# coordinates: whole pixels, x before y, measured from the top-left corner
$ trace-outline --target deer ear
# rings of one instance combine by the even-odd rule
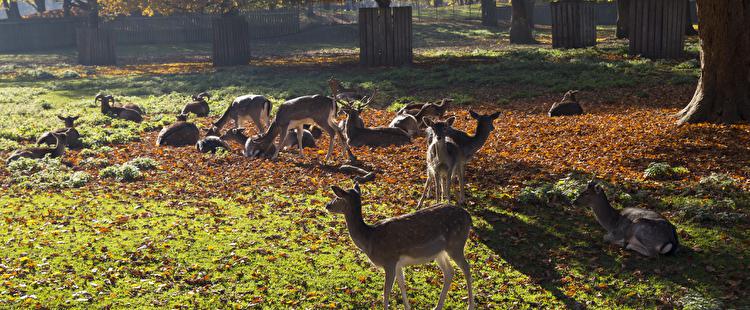
[[[499,111],[497,112],[496,112],[490,115],[490,118],[494,120],[495,119],[496,119],[500,116],[501,112]]]
[[[423,119],[423,123],[427,126],[431,128],[434,123],[432,119],[428,117],[424,117]]]
[[[587,185],[587,189],[594,189],[598,186],[597,185],[596,181],[592,179]]]
[[[67,120],[66,119],[66,118],[60,115],[57,115],[57,118],[63,121]]]
[[[449,117],[446,121],[446,123],[450,126],[452,126],[456,119],[456,117],[454,116]]]
[[[334,184],[331,188],[335,195],[340,198],[344,198],[347,196],[347,192],[341,188],[335,185]]]
[[[470,110],[469,113],[471,117],[475,119],[479,119],[480,115],[474,111],[472,110]]]
[[[355,182],[354,189],[354,190],[357,194],[361,194],[361,190],[358,182]]]

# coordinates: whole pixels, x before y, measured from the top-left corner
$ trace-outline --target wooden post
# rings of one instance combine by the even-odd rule
[[[481,15],[482,25],[486,26],[495,27],[497,26],[497,6],[495,0],[481,0]]]
[[[360,64],[367,66],[395,66],[411,64],[413,60],[412,37],[412,14],[411,7],[395,7],[391,8],[359,8],[359,28]]]
[[[678,58],[684,55],[684,35],[686,24],[685,11],[689,9],[685,0],[631,0],[630,6],[628,30],[629,43],[629,54],[634,55],[641,55],[648,58],[658,59],[663,58]]]
[[[244,65],[248,64],[251,55],[249,42],[250,36],[248,24],[244,16],[224,16],[213,19],[212,23],[213,35],[213,47],[212,60],[214,66],[223,66]]]
[[[110,28],[95,28],[85,27],[76,29],[76,39],[78,54],[78,63],[84,65],[116,65],[115,38]]]
[[[592,2],[576,1],[562,1],[551,3],[552,34],[553,48],[580,48],[596,45],[596,25],[594,11],[594,5]]]

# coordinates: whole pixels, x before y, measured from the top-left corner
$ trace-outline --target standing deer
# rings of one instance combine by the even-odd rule
[[[626,208],[619,212],[612,207],[603,189],[594,181],[590,181],[586,190],[580,194],[572,204],[581,207],[590,207],[593,211],[596,219],[608,233],[603,237],[605,241],[639,253],[646,256],[651,257],[661,254],[672,254],[680,247],[675,227],[667,220],[659,214],[653,211],[636,208]]]
[[[371,128],[365,127],[362,120],[359,116],[362,110],[370,104],[375,95],[374,92],[367,100],[364,105],[357,106],[351,101],[342,101],[343,111],[348,115],[345,124],[345,131],[348,145],[356,147],[359,146],[366,146],[375,147],[395,145],[402,145],[411,143],[411,139],[408,133],[399,128],[389,127],[375,127]]]
[[[210,108],[207,101],[211,99],[210,94],[206,92],[202,92],[202,93],[192,96],[193,100],[194,101],[184,106],[180,114],[186,114],[193,113],[200,117],[206,117],[210,112]]]
[[[447,204],[438,204],[413,213],[387,219],[371,225],[365,223],[362,215],[361,192],[359,185],[355,183],[354,189],[345,190],[337,186],[331,186],[336,197],[325,206],[329,212],[344,214],[349,234],[356,247],[365,253],[373,264],[385,270],[385,284],[383,294],[384,309],[389,309],[389,296],[395,280],[397,279],[405,308],[410,309],[402,267],[435,261],[443,272],[443,287],[435,309],[442,309],[453,278],[453,269],[450,263],[451,259],[458,265],[466,278],[468,295],[468,309],[474,309],[474,302],[470,266],[464,255],[464,248],[472,226],[471,216],[462,208]]]
[[[100,94],[95,97],[95,103],[100,101],[101,110],[102,114],[114,116],[116,118],[127,120],[139,123],[143,120],[141,113],[133,109],[126,108],[122,107],[115,107],[110,105],[110,102],[114,102],[114,96]]]
[[[44,133],[37,139],[36,143],[39,144],[55,145],[57,140],[53,135],[63,133],[66,135],[66,145],[70,148],[80,148],[82,145],[79,132],[75,128],[75,122],[80,116],[71,116],[65,117],[58,115],[57,117],[65,123],[65,127],[57,129]]]
[[[14,151],[6,160],[7,163],[17,160],[21,158],[26,158],[39,159],[44,158],[47,154],[54,158],[60,157],[65,154],[66,141],[66,137],[64,133],[51,133],[56,140],[56,144],[54,148],[50,147],[33,147]]]
[[[459,147],[466,158],[466,160],[470,160],[476,153],[486,142],[494,128],[493,121],[499,117],[500,112],[496,112],[491,114],[483,115],[470,110],[469,113],[471,117],[477,121],[475,132],[474,136],[469,136],[467,133],[452,127],[448,128],[445,135]]]
[[[333,151],[335,139],[338,139],[343,149],[342,155],[345,159],[349,151],[348,146],[344,140],[341,130],[336,124],[335,119],[338,109],[334,99],[320,95],[299,97],[285,102],[280,106],[274,119],[266,131],[257,138],[249,140],[246,146],[246,157],[266,156],[275,159],[285,142],[288,130],[296,127],[299,151],[302,155],[303,128],[305,124],[315,125],[327,133],[330,138],[328,151],[325,160],[329,160]],[[273,144],[277,136],[280,136],[279,142],[274,146]]]
[[[269,123],[270,115],[272,108],[271,102],[266,97],[259,95],[245,95],[236,98],[230,105],[219,119],[213,125],[220,130],[230,119],[234,122],[234,128],[240,128],[242,120],[251,119],[260,133],[266,130]]]
[[[438,202],[445,201],[450,201],[450,192],[451,182],[454,176],[459,180],[459,204],[463,203],[464,195],[463,191],[464,185],[464,170],[466,159],[459,146],[453,141],[446,137],[446,133],[455,120],[455,117],[451,117],[444,121],[434,121],[430,118],[425,118],[424,122],[430,132],[431,141],[427,153],[427,179],[424,186],[422,195],[418,203],[418,209],[422,205],[432,183],[435,190],[435,196]]]

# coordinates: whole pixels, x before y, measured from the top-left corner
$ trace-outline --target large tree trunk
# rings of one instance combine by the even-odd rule
[[[526,0],[513,0],[511,4],[512,6],[512,11],[510,35],[510,42],[518,44],[535,44],[538,42],[533,38],[532,30],[527,19]]]
[[[44,13],[46,10],[46,0],[34,0],[35,8],[38,13]]]
[[[6,14],[8,20],[20,20],[21,16],[17,1],[15,0],[3,0],[3,9],[5,10]]]
[[[628,36],[629,10],[630,12],[630,0],[617,0],[617,20],[616,33],[616,37],[621,39],[623,38],[627,38]]]
[[[685,0],[687,3],[686,18],[685,35],[691,36],[695,35],[699,34],[698,33],[693,26],[693,22],[691,16],[691,1],[689,0]]]
[[[534,15],[535,9],[535,0],[527,0],[526,4],[525,2],[527,13],[526,17],[530,28],[533,30],[535,27]]]
[[[750,4],[750,0],[697,0],[700,29],[699,34],[701,41],[701,75],[694,96],[689,104],[678,114],[680,118],[678,123],[695,123],[699,122],[730,123],[750,121],[750,56]]]

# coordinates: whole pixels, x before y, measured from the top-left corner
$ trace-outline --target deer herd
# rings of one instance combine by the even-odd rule
[[[331,160],[336,142],[341,146],[343,157],[353,162],[341,166],[340,170],[356,173],[354,188],[348,189],[332,186],[335,198],[325,206],[329,212],[343,214],[352,241],[374,264],[385,270],[384,308],[388,308],[390,290],[397,279],[406,309],[410,309],[402,267],[435,261],[443,272],[443,286],[436,309],[442,308],[454,274],[450,260],[456,263],[466,277],[468,294],[468,309],[474,308],[470,266],[464,255],[464,250],[472,225],[471,215],[461,207],[465,202],[465,173],[467,164],[485,144],[494,128],[493,123],[501,113],[481,114],[471,110],[469,114],[476,122],[475,134],[471,135],[454,127],[455,116],[444,118],[452,100],[446,98],[439,102],[409,104],[401,109],[387,127],[367,127],[360,116],[375,98],[376,93],[366,94],[361,90],[343,88],[338,80],[332,78],[328,81],[332,96],[316,95],[298,97],[282,103],[272,119],[272,102],[262,95],[248,95],[237,97],[205,133],[202,139],[199,127],[187,120],[190,113],[202,118],[209,115],[210,93],[200,93],[179,112],[176,122],[162,129],[156,140],[156,146],[195,146],[200,152],[213,153],[220,149],[231,150],[230,142],[241,144],[243,156],[276,159],[281,150],[297,148],[299,156],[303,155],[303,148],[316,146],[315,141],[324,133],[330,137],[325,161]],[[362,146],[377,147],[410,144],[414,138],[426,136],[426,179],[416,212],[391,218],[372,224],[365,223],[362,213],[362,193],[358,183],[374,180],[374,173],[355,166],[356,159],[349,148]],[[656,212],[629,207],[619,212],[612,208],[601,186],[592,181],[573,204],[592,209],[597,220],[607,232],[604,240],[650,257],[674,253],[679,245],[675,228],[672,224]],[[8,158],[7,163],[22,158],[62,157],[66,148],[81,148],[80,136],[75,127],[76,116],[59,117],[66,127],[45,133],[36,141],[39,146],[14,151]],[[95,99],[104,115],[134,122],[142,122],[144,110],[132,104],[117,106],[112,95],[98,94]],[[549,111],[549,116],[576,115],[584,113],[575,98],[575,91],[571,91]],[[252,121],[260,134],[249,137],[242,126],[243,121]],[[458,185],[457,204],[451,204],[451,188],[456,180]],[[424,201],[433,193],[437,204],[423,208]],[[347,116],[343,122],[336,123],[341,111]],[[220,134],[231,119],[233,127]]]

